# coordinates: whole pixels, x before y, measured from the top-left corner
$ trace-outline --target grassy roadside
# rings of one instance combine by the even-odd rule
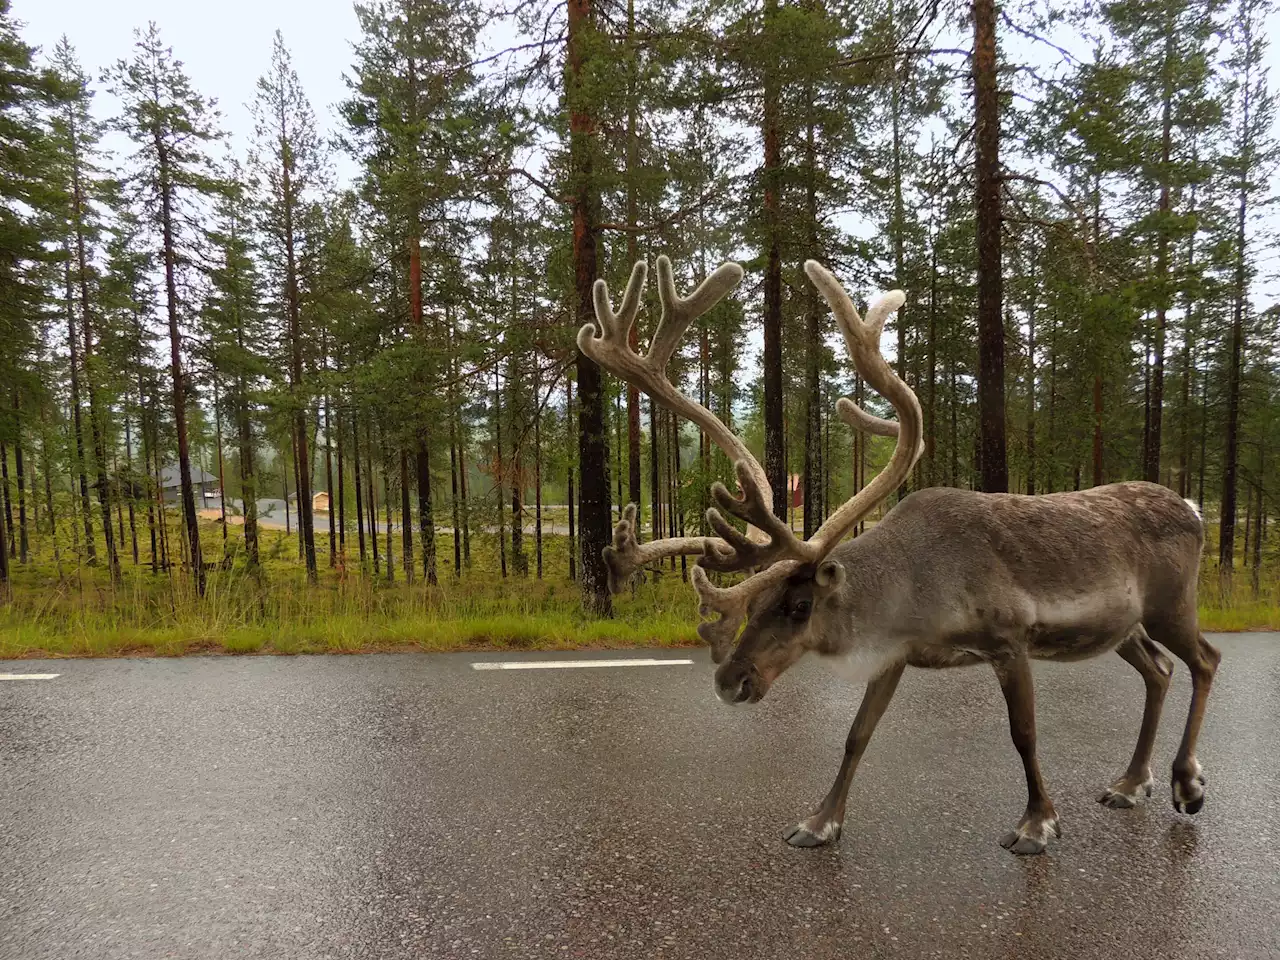
[[[691,619],[580,621],[565,615],[547,614],[530,617],[499,613],[491,616],[458,617],[421,615],[380,618],[337,617],[322,623],[295,625],[264,624],[223,627],[215,623],[190,622],[144,627],[86,622],[58,626],[0,623],[0,659],[59,657],[176,656],[196,654],[263,655],[334,654],[415,651],[594,649],[690,645],[698,642]]]
[[[14,590],[0,606],[0,658],[356,653],[414,650],[422,651],[576,649],[696,645],[697,607],[692,590],[675,569],[615,599],[613,618],[592,620],[581,613],[578,584],[567,579],[567,538],[549,536],[544,543],[544,578],[536,578],[536,559],[530,554],[530,575],[503,578],[494,536],[472,537],[473,565],[458,579],[453,575],[451,537],[439,538],[440,585],[406,584],[398,563],[393,582],[368,570],[327,568],[327,537],[317,537],[322,566],[318,584],[307,584],[296,561],[296,540],[269,532],[262,578],[250,576],[239,564],[210,572],[207,597],[197,599],[182,572],[152,574],[147,565],[125,567],[123,582],[113,587],[101,567],[50,563],[48,557],[15,569]],[[1206,631],[1280,630],[1280,593],[1272,585],[1255,600],[1244,575],[1229,603],[1221,601],[1214,573],[1207,571],[1201,586],[1201,626]]]

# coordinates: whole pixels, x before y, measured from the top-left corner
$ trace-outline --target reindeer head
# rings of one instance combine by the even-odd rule
[[[585,355],[703,429],[733,462],[740,492],[737,497],[717,482],[711,492],[717,506],[707,510],[707,521],[718,536],[663,539],[643,544],[638,541],[635,505],[628,505],[604,554],[615,593],[644,564],[677,554],[700,555],[691,577],[704,619],[697,632],[712,648],[718,696],[730,702],[759,701],[777,677],[809,650],[823,651],[825,630],[845,583],[845,570],[829,554],[851,529],[904,480],[923,451],[923,417],[916,395],[896,376],[878,350],[884,322],[906,299],[899,290],[885,294],[870,307],[865,323],[835,277],[815,261],[806,262],[805,271],[834,312],[853,362],[862,377],[890,401],[899,416],[897,423],[872,416],[844,397],[837,402],[837,413],[854,428],[877,435],[897,437],[897,446],[886,469],[832,514],[808,541],[798,538],[787,522],[771,513],[772,492],[762,468],[743,442],[707,409],[676,389],[667,377],[666,367],[687,325],[721,299],[742,279],[738,264],[723,264],[684,300],[675,293],[670,261],[661,256],[657,261],[662,316],[647,354],[642,357],[628,346],[628,336],[638,312],[647,271],[644,263],[635,264],[619,313],[614,314],[605,281],[597,281],[593,292],[597,321],[580,329],[577,344]],[[752,571],[746,578],[729,587],[714,585],[707,571],[729,574]],[[727,516],[745,523],[751,535],[743,534]]]

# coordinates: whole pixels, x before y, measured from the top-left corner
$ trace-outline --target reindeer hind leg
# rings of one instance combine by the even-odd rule
[[[1206,641],[1199,629],[1194,604],[1185,604],[1177,615],[1150,620],[1144,624],[1150,637],[1186,663],[1192,678],[1192,694],[1189,712],[1181,742],[1172,767],[1172,798],[1174,807],[1180,812],[1195,814],[1203,807],[1206,781],[1196,755],[1196,746],[1209,692],[1221,658],[1220,652]]]

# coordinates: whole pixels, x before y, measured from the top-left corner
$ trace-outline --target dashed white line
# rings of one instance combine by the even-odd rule
[[[42,673],[22,674],[0,673],[0,681],[27,680],[50,680],[59,677],[61,674],[53,673]]]
[[[481,671],[559,669],[688,665],[693,663],[693,659],[602,659],[594,660],[505,661],[497,661],[475,662],[471,663],[472,669]]]

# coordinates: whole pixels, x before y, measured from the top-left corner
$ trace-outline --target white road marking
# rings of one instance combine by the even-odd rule
[[[56,673],[36,674],[16,674],[4,673],[0,675],[0,681],[21,680],[50,680],[58,677],[61,675]]]
[[[693,663],[693,659],[603,659],[601,660],[565,660],[529,661],[472,662],[471,666],[475,670],[489,671],[498,670],[524,670],[555,669],[656,666],[675,665],[689,665]]]

